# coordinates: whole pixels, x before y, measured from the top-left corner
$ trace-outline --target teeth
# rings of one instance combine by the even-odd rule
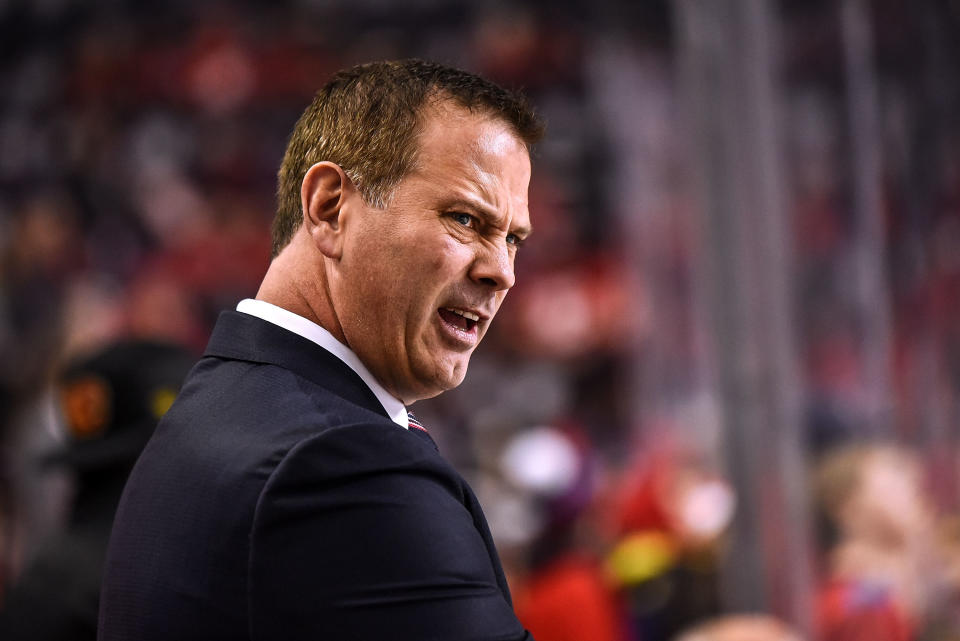
[[[449,308],[445,308],[446,310],[454,313],[470,320],[475,321],[479,321],[479,315],[466,311],[457,309]]]

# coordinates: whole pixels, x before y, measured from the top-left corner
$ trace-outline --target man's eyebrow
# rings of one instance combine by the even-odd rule
[[[485,205],[468,199],[458,198],[449,202],[444,209],[452,209],[461,208],[468,209],[474,214],[483,219],[485,224],[498,227],[501,217],[491,209]],[[525,237],[530,235],[534,229],[529,225],[517,225],[509,232]]]
[[[514,228],[514,233],[524,238],[528,237],[532,234],[533,230],[532,225],[520,225]]]

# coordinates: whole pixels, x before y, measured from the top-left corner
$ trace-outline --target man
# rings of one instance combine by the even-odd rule
[[[538,139],[543,127],[521,98],[471,74],[419,61],[366,64],[337,74],[319,93],[295,126],[279,175],[277,215],[274,224],[274,257],[256,297],[219,317],[208,347],[132,473],[114,525],[102,596],[99,639],[276,639],[509,640],[530,638],[513,615],[508,588],[480,507],[466,482],[441,458],[428,435],[407,417],[405,406],[460,384],[471,356],[513,282],[516,250],[530,232],[527,196],[530,168],[528,147]]]

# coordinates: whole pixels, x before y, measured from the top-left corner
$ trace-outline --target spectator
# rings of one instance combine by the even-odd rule
[[[817,596],[821,641],[913,641],[919,638],[930,595],[928,591],[936,573],[934,511],[924,491],[919,460],[912,452],[895,446],[870,444],[846,447],[828,454],[820,464],[816,476],[820,506],[826,519],[825,536],[829,537],[825,579]]]
[[[42,546],[38,555],[14,584],[0,610],[0,637],[6,641],[95,640],[102,569],[114,512],[128,474],[159,419],[172,402],[194,358],[183,349],[169,344],[144,341],[121,341],[70,364],[60,378],[61,407],[68,432],[68,444],[44,458],[43,464],[69,468],[75,475],[75,493],[66,529]]]

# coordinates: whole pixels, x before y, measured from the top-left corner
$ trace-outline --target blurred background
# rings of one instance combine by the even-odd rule
[[[268,263],[275,177],[290,129],[318,87],[338,68],[374,59],[414,56],[454,64],[526,92],[548,122],[548,135],[535,151],[530,206],[536,233],[518,256],[518,281],[459,389],[413,407],[480,496],[511,581],[518,614],[539,641],[667,641],[698,625],[685,639],[956,640],[960,632],[960,0],[569,0],[513,2],[470,0],[293,0],[213,2],[105,0],[3,0],[0,7],[0,612],[16,618],[19,589],[71,524],[84,476],[72,466],[41,463],[79,437],[60,394],[66,364],[127,337],[174,343],[199,357],[217,313],[254,294]],[[51,609],[64,583],[40,581],[39,598]]]

